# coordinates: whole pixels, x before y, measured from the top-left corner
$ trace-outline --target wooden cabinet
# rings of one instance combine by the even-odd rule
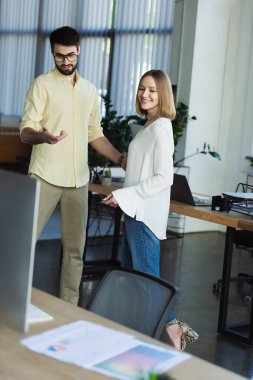
[[[0,167],[6,169],[24,172],[28,165],[30,158],[32,146],[27,144],[22,143],[20,138],[19,129],[16,127],[10,127],[0,126]]]

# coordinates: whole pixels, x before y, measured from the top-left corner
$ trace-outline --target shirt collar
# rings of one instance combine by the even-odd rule
[[[53,70],[54,75],[60,80],[64,82],[69,82],[69,80],[68,76],[63,74],[55,67]],[[79,77],[80,77],[78,72],[76,68],[76,82],[78,81]]]

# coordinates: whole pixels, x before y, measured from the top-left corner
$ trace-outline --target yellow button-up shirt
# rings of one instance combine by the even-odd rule
[[[88,183],[89,179],[88,154],[88,143],[104,135],[100,126],[100,109],[97,91],[94,85],[77,75],[77,80],[74,87],[68,77],[62,74],[56,69],[51,71],[36,78],[33,82],[26,98],[24,114],[20,126],[20,131],[28,127],[41,132],[45,126],[54,135],[59,135],[62,130],[66,131],[68,136],[55,144],[46,144],[46,143],[35,145],[33,147],[29,169],[29,173],[33,173],[37,175],[53,185],[65,187],[80,187]]]

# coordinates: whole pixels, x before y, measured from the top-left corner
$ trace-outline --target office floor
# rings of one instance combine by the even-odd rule
[[[212,292],[213,283],[221,277],[224,243],[224,234],[217,232],[187,234],[182,238],[170,237],[167,241],[163,241],[161,247],[161,276],[175,284],[180,288],[180,293],[175,310],[178,318],[188,323],[199,333],[200,337],[196,343],[187,345],[186,351],[225,368],[249,378],[253,377],[253,347],[219,336],[216,332],[217,328],[219,301],[219,297]],[[33,286],[58,296],[60,252],[61,246],[60,241],[57,237],[57,230],[52,236],[48,235],[48,231],[44,231],[36,247],[36,251]],[[230,295],[229,322],[236,322],[247,319],[250,305],[244,304],[242,300],[248,289],[248,285],[238,286],[232,283]],[[110,257],[111,238],[96,238],[88,237],[87,259]],[[234,276],[240,271],[253,273],[253,258],[249,252],[235,249],[234,253],[233,270]],[[82,286],[82,295],[81,304],[84,306],[97,281],[85,281]],[[162,340],[166,342],[167,338],[163,335]],[[49,224],[49,230],[53,227]]]

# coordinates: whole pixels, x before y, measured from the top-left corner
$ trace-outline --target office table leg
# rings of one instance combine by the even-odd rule
[[[227,227],[225,246],[224,259],[223,266],[222,283],[219,314],[218,331],[220,334],[248,344],[253,346],[253,302],[251,302],[251,310],[250,319],[249,323],[236,323],[232,325],[227,325],[227,317],[229,298],[229,292],[233,251],[234,238],[235,228]],[[242,328],[247,328],[249,332],[246,334],[241,332]]]
[[[232,261],[233,249],[234,236],[235,228],[227,227],[225,245],[224,258],[223,265],[222,284],[221,291],[220,304],[219,315],[218,328],[218,332],[222,334],[226,330],[227,313],[228,307],[229,291],[231,272]]]

